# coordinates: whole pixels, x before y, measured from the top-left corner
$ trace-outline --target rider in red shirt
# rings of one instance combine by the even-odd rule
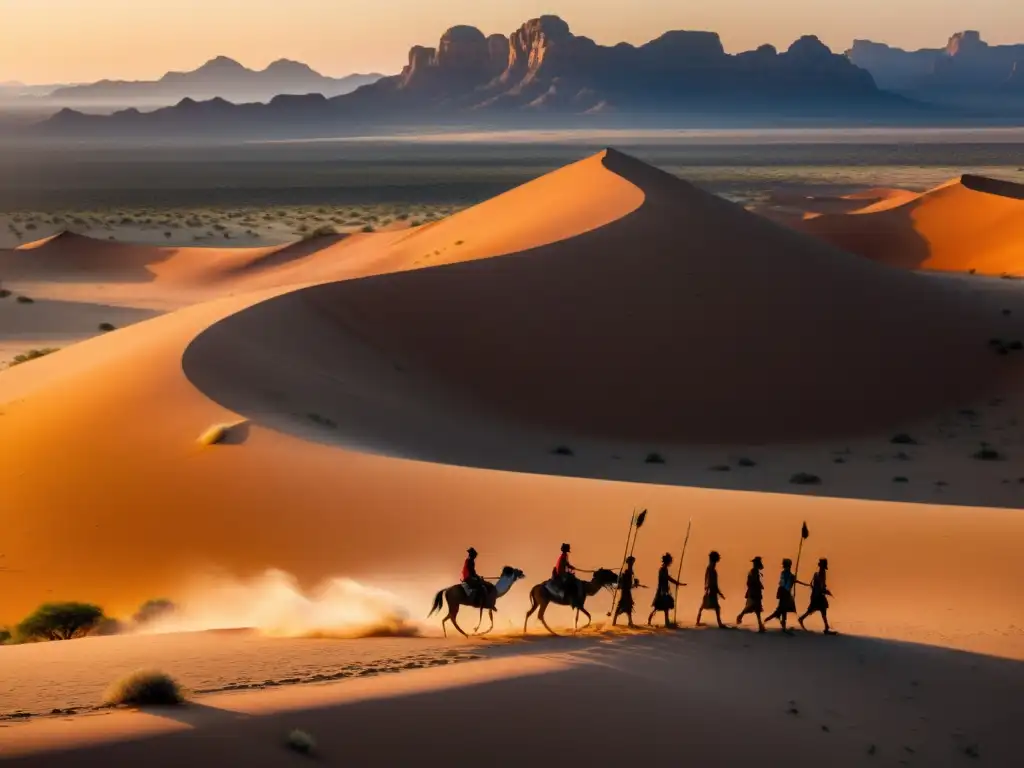
[[[568,559],[571,548],[568,543],[562,543],[561,552],[556,562],[552,575],[553,581],[562,588],[571,605],[575,605],[578,601],[578,581],[574,575],[575,569]]]

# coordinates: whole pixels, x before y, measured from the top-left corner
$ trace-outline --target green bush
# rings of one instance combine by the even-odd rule
[[[12,638],[12,634],[10,630],[6,628],[0,628],[0,645],[5,645],[11,643]]]
[[[104,618],[103,610],[96,605],[72,602],[48,603],[41,606],[18,625],[16,631],[18,636],[26,641],[39,640],[66,640],[84,636],[97,627]]]

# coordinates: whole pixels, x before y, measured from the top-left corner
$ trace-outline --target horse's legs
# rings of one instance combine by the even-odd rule
[[[544,616],[549,603],[543,603],[540,608],[538,615],[538,617],[545,628],[553,635],[557,635],[557,634],[546,622]]]
[[[449,614],[444,617],[442,621],[442,628],[445,638],[447,638],[446,626],[446,622],[448,622],[451,617],[450,611]]]

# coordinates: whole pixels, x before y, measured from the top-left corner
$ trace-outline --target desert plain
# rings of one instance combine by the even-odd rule
[[[408,765],[428,760],[512,765],[571,745],[575,758],[602,765],[643,758],[728,766],[751,760],[799,765],[1014,765],[1020,754],[1013,727],[1024,715],[1024,580],[1019,577],[1024,502],[1024,186],[968,174],[927,190],[872,188],[836,197],[786,196],[744,208],[621,152],[608,149],[476,205],[443,209],[264,219],[254,208],[226,221],[194,211],[138,217],[83,217],[86,227],[22,216],[0,257],[0,358],[0,531],[1,621],[13,624],[46,600],[83,600],[125,620],[146,600],[166,596],[181,609],[166,625],[73,641],[0,646],[0,757],[19,765],[68,765],[210,762],[281,766],[298,759],[282,745],[292,727],[309,731],[329,764]],[[627,523],[635,510],[649,510],[635,547],[640,580],[650,585],[662,552],[679,557],[689,521],[677,630],[610,628],[607,592],[590,599],[595,624],[574,637],[550,638],[535,621],[522,638],[529,588],[545,580],[563,541],[580,568],[620,567]],[[800,577],[828,557],[835,638],[814,633],[693,628],[708,551],[719,551],[724,621],[734,625],[752,556],[763,556],[769,606],[782,557],[795,557],[805,521]],[[435,591],[455,582],[467,546],[479,549],[484,576],[510,564],[527,574],[500,603],[491,635],[448,639],[426,615]],[[193,693],[182,709],[136,712],[99,708],[107,683],[139,667],[161,667]],[[556,606],[548,616],[568,636],[573,614]],[[639,591],[638,624],[646,622],[649,592]]]

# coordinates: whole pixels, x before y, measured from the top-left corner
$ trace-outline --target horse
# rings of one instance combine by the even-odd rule
[[[564,597],[556,598],[547,588],[548,581],[533,587],[530,592],[531,606],[524,622],[524,634],[527,633],[528,620],[533,613],[539,609],[538,617],[546,629],[553,635],[558,635],[547,624],[544,618],[547,607],[551,603],[562,605],[571,605],[570,601]],[[580,610],[587,616],[587,622],[584,629],[591,624],[591,616],[586,610],[583,604],[587,598],[595,595],[602,589],[616,584],[618,580],[618,572],[605,568],[600,568],[594,572],[590,581],[583,582],[583,601],[576,612],[576,620],[574,632],[578,629],[578,621]]]
[[[447,601],[448,613],[442,621],[442,630],[447,638],[445,623],[450,620],[455,628],[464,636],[468,637],[456,621],[460,606],[480,608],[480,615],[477,627],[473,630],[475,635],[482,622],[482,613],[485,608],[489,611],[490,626],[483,634],[493,630],[493,615],[497,599],[506,595],[515,582],[525,577],[524,571],[506,565],[495,585],[485,581],[483,600],[478,594],[472,600],[461,583],[439,591],[435,596],[428,618],[441,610],[443,601]]]

